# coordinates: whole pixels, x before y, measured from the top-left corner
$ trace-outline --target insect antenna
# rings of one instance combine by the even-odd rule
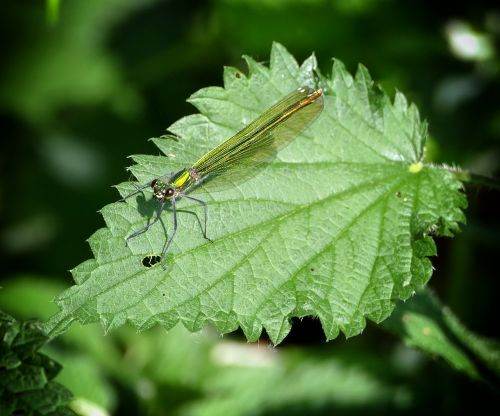
[[[136,187],[136,191],[134,191],[128,194],[120,199],[119,202],[123,202],[127,199],[139,193],[142,193],[144,196],[143,190],[151,186],[151,183],[148,183],[141,186],[139,186],[135,183],[132,184]]]

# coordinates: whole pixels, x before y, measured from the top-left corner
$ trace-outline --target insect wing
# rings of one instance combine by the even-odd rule
[[[275,158],[278,151],[287,145],[305,129],[319,114],[323,107],[323,98],[321,90],[315,91],[306,87],[301,87],[270,108],[245,128],[205,155],[192,166],[204,180],[203,187],[207,191],[219,191],[242,181],[256,174],[266,162],[269,162]]]

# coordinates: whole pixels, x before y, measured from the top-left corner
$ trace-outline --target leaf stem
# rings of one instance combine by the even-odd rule
[[[456,168],[444,167],[444,169],[454,174],[460,181],[465,182],[483,187],[485,187],[499,191],[500,191],[500,178],[490,177],[469,172],[469,171]]]

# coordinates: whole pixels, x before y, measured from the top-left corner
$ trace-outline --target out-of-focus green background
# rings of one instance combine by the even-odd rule
[[[342,60],[352,72],[361,61],[390,95],[397,89],[414,101],[430,124],[429,160],[458,165],[484,175],[498,174],[500,150],[500,7],[493,2],[456,2],[448,9],[434,1],[358,0],[71,0],[31,1],[4,3],[0,19],[2,62],[0,69],[0,115],[3,135],[0,156],[0,222],[1,280],[0,307],[20,318],[47,317],[55,310],[49,299],[72,283],[68,270],[91,256],[85,239],[104,223],[96,211],[119,196],[111,186],[127,179],[128,154],[159,154],[148,138],[161,135],[173,121],[194,111],[184,100],[199,88],[221,84],[223,65],[243,67],[242,53],[267,62],[272,41],[282,42],[297,59],[302,60],[315,51],[322,73],[329,73],[332,57]],[[340,339],[325,345],[319,323],[312,319],[295,322],[293,331],[277,350],[248,346],[238,333],[221,340],[209,330],[195,336],[178,329],[168,335],[158,329],[138,335],[126,329],[104,337],[98,327],[76,328],[50,348],[65,366],[61,379],[75,392],[82,406],[96,406],[113,414],[314,414],[380,412],[414,413],[429,407],[450,414],[464,408],[476,393],[486,402],[496,397],[486,386],[470,381],[441,363],[403,346],[399,341],[370,324],[363,336],[347,341]],[[486,336],[499,337],[496,306],[499,291],[498,268],[500,198],[497,192],[472,186],[466,188],[470,203],[463,233],[452,240],[440,240],[431,287],[468,327]]]

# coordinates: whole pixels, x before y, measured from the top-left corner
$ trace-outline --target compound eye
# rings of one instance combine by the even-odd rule
[[[167,197],[171,197],[174,193],[174,189],[172,188],[168,188],[166,191],[166,195]]]
[[[156,179],[154,179],[151,183],[151,188],[154,188],[156,185],[158,180]]]

